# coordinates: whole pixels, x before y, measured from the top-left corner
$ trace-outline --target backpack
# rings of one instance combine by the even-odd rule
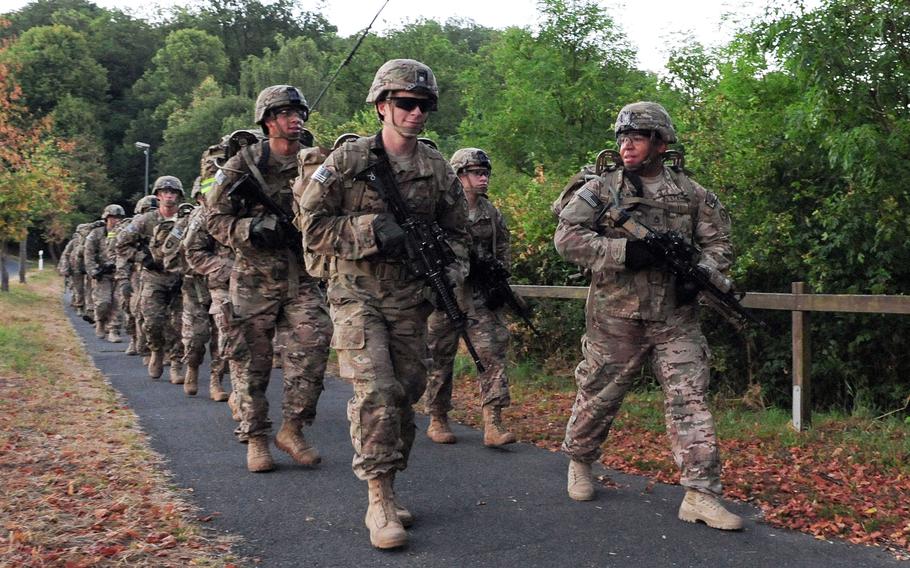
[[[298,176],[292,185],[293,197],[293,224],[304,234],[303,238],[304,242],[303,253],[305,269],[312,277],[325,279],[329,277],[330,256],[316,254],[310,251],[306,244],[306,236],[303,232],[301,214],[299,203],[301,202],[303,194],[313,174],[322,164],[330,154],[329,150],[318,147],[308,147],[301,149],[298,153]]]

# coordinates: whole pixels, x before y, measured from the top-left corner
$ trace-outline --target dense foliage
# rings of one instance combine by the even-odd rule
[[[910,144],[910,7],[890,0],[824,0],[814,10],[771,10],[743,28],[731,44],[712,51],[687,38],[675,46],[663,78],[637,69],[624,29],[594,0],[540,0],[538,29],[491,30],[466,20],[411,22],[383,35],[369,34],[355,57],[321,99],[309,125],[323,146],[350,129],[368,135],[377,125],[363,101],[374,71],[386,58],[412,57],[430,64],[441,82],[440,112],[431,119],[432,135],[446,154],[465,144],[488,149],[496,166],[491,195],[507,215],[514,234],[515,279],[533,284],[582,284],[584,279],[558,257],[550,244],[555,222],[548,206],[569,176],[612,142],[611,125],[620,106],[637,99],[660,100],[670,111],[680,132],[680,145],[697,180],[718,192],[735,220],[736,277],[742,289],[786,293],[792,280],[803,280],[819,293],[905,294],[910,268],[907,173]],[[68,224],[95,217],[106,200],[129,204],[143,189],[144,160],[134,141],[152,144],[152,176],[169,173],[190,184],[197,173],[199,153],[228,130],[251,124],[254,97],[266,84],[294,83],[313,101],[358,38],[341,37],[320,13],[300,12],[291,1],[212,0],[162,13],[154,23],[98,7],[87,0],[39,0],[5,16],[11,23],[0,35],[12,41],[0,57],[35,124],[52,125],[61,138],[71,142],[67,173],[76,189]],[[902,316],[821,315],[814,316],[814,403],[862,412],[895,408],[906,398],[908,321]],[[789,400],[789,317],[765,312],[773,333],[747,338],[706,314],[721,392],[741,394],[758,383],[765,402],[786,406]],[[582,329],[581,306],[554,302],[539,304],[538,321],[547,339],[528,343],[521,354],[567,372]],[[40,215],[30,219],[50,241],[59,241],[66,232]]]

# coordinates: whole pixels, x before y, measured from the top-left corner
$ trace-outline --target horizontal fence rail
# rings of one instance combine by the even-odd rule
[[[793,282],[791,288],[793,293],[773,293],[747,292],[741,302],[745,308],[756,309],[790,311],[792,315],[792,359],[793,405],[792,427],[797,431],[801,431],[809,425],[811,416],[809,403],[811,356],[808,312],[825,312],[887,314],[910,314],[910,296],[877,295],[817,294],[805,293],[805,283]],[[585,286],[558,286],[512,285],[513,291],[527,298],[546,298],[586,300],[589,288]]]

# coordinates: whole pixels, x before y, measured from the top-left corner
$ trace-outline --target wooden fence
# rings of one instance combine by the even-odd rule
[[[889,314],[910,314],[910,296],[818,294],[806,293],[804,282],[792,282],[791,293],[772,293],[748,292],[741,303],[745,308],[790,311],[792,315],[792,353],[793,403],[792,426],[797,431],[801,431],[811,423],[810,401],[811,385],[811,345],[809,329],[810,312],[835,312]],[[515,292],[529,298],[556,298],[584,300],[587,296],[588,286],[550,286],[512,285]]]

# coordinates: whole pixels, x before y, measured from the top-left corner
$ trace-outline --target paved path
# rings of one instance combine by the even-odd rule
[[[277,470],[266,474],[249,474],[245,467],[245,448],[231,436],[235,425],[225,404],[209,401],[205,384],[196,398],[185,397],[182,387],[148,379],[140,359],[122,354],[123,347],[96,339],[90,325],[68,313],[96,364],[137,413],[154,449],[167,457],[176,485],[191,490],[190,499],[215,518],[209,525],[216,530],[243,536],[239,552],[269,567],[387,566],[516,567],[770,567],[842,568],[906,566],[882,550],[821,541],[803,534],[773,528],[757,521],[758,510],[738,503],[732,508],[747,519],[744,532],[728,533],[676,520],[676,510],[683,493],[680,487],[659,484],[647,491],[647,479],[609,472],[619,489],[600,489],[595,502],[575,503],[565,495],[566,458],[527,444],[515,444],[504,450],[484,449],[479,432],[455,424],[458,443],[451,446],[434,445],[420,431],[408,470],[399,474],[395,489],[417,518],[407,547],[399,551],[381,551],[371,548],[363,521],[366,505],[366,485],[353,476],[345,404],[352,391],[345,382],[328,377],[314,428],[308,435],[323,455],[323,464],[312,470],[295,465],[285,453],[275,450]],[[279,424],[280,373],[275,371],[269,391],[272,421]],[[418,426],[425,430],[427,420],[421,415]]]

